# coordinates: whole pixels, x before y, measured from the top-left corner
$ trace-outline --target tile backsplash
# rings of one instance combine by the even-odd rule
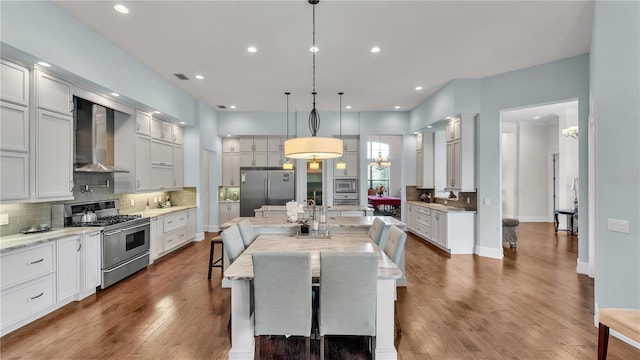
[[[158,202],[154,203],[154,197],[164,202],[168,195],[173,205],[197,205],[197,191],[195,187],[175,191],[138,194],[113,195],[113,174],[90,174],[74,173],[74,179],[75,184],[73,201],[32,203],[10,203],[0,204],[0,214],[9,214],[9,224],[0,226],[0,236],[14,235],[19,233],[20,228],[38,224],[51,224],[51,205],[56,204],[74,202],[81,202],[97,200],[105,200],[118,198],[120,205],[121,214],[127,214],[144,210],[148,198],[150,208],[159,207]],[[90,191],[81,191],[84,185],[89,185]],[[110,187],[102,187],[109,180]],[[130,206],[133,199],[134,206]]]

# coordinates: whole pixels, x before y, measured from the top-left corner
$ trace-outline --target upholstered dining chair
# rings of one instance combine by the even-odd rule
[[[388,231],[386,238],[384,241],[383,250],[386,255],[397,265],[399,265],[403,255],[407,234],[395,226],[391,226]]]
[[[260,336],[268,335],[304,336],[306,341],[306,350],[303,358],[310,359],[310,339],[312,322],[311,275],[311,258],[309,253],[263,252],[255,252],[253,256],[254,286],[254,322],[255,348],[256,358],[260,360]]]
[[[233,225],[225,230],[221,233],[224,249],[227,255],[229,265],[246,249],[243,242],[241,236],[239,229],[237,225]]]
[[[320,293],[319,316],[320,346],[320,360],[324,359],[325,347],[325,335],[370,336],[370,349],[373,359],[375,355],[375,347],[377,296],[377,281],[378,257],[377,253],[347,252],[321,252],[320,257]]]
[[[382,235],[385,225],[384,221],[377,217],[375,218],[374,218],[373,222],[369,229],[368,234],[369,238],[374,242],[381,248],[383,248],[384,244],[381,244]]]
[[[244,244],[245,248],[249,246],[255,239],[256,236],[253,229],[251,222],[247,219],[243,219],[237,224]]]

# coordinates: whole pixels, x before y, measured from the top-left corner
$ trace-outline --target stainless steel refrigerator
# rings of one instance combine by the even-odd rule
[[[292,170],[257,168],[240,168],[240,216],[245,217],[251,217],[255,216],[254,210],[266,205],[285,205],[287,201],[295,200],[295,172]]]

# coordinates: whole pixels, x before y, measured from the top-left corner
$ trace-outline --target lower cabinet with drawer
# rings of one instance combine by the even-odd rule
[[[475,213],[468,211],[442,211],[433,209],[423,206],[408,204],[408,226],[409,230],[424,240],[452,254],[473,254],[475,251]]]
[[[155,243],[155,250],[152,250],[152,260],[165,255],[185,244],[191,242],[195,237],[195,212],[193,208],[188,210],[180,211],[160,216],[155,221],[155,231],[151,231],[152,239],[152,243]]]

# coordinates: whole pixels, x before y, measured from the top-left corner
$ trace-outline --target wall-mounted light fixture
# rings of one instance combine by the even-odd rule
[[[579,138],[578,137],[578,127],[576,124],[575,126],[571,126],[564,129],[562,129],[562,134],[567,137],[571,137],[575,139]]]

